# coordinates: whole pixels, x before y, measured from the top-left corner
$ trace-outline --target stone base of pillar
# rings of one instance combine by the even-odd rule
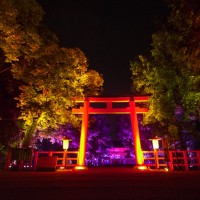
[[[136,166],[132,167],[136,170],[140,170],[144,171],[145,170],[149,170],[147,166],[141,165]]]
[[[86,166],[78,166],[80,165],[76,166],[72,169],[75,171],[82,170],[88,170],[88,167]]]

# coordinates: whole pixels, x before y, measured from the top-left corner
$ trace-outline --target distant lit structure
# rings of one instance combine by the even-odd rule
[[[126,161],[127,152],[129,151],[129,148],[109,148],[108,150],[107,148],[109,159],[110,157],[111,164],[127,164],[125,163]]]

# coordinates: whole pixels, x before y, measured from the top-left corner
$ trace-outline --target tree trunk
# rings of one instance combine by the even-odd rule
[[[38,119],[34,119],[29,129],[26,133],[22,143],[22,147],[26,148],[30,147],[31,140],[33,136],[33,134],[34,134],[37,127],[38,121]]]

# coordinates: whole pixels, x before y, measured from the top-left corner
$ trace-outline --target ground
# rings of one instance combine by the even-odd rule
[[[3,200],[28,200],[33,199],[58,200],[62,199],[81,200],[139,200],[171,200],[175,199],[180,200],[200,200],[200,171],[191,171],[187,172],[179,171],[175,172],[141,171],[137,171],[131,167],[127,168],[122,167],[105,167],[103,168],[90,168],[84,171],[68,171],[46,172],[0,172],[0,199]]]

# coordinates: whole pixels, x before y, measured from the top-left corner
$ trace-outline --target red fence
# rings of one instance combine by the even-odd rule
[[[8,151],[7,156],[6,163],[4,169],[5,171],[12,170],[22,171],[27,170],[32,170],[36,171],[37,169],[38,160],[42,160],[42,158],[45,158],[45,162],[39,162],[44,164],[40,165],[40,167],[45,168],[49,168],[49,166],[52,166],[52,162],[55,162],[50,158],[55,157],[56,157],[55,169],[59,169],[60,168],[65,169],[72,168],[77,165],[78,155],[78,151],[30,151],[32,152],[31,156],[29,155],[28,154],[28,159],[26,159],[26,150],[24,151],[20,149],[21,150],[20,152],[16,154],[16,152],[11,150]]]
[[[77,165],[78,153],[78,151],[49,151],[51,152],[43,151],[37,151],[36,153],[35,151],[34,161],[35,165],[34,166],[34,171],[37,164],[38,158],[43,157],[50,156],[55,156],[57,157],[57,161],[56,168],[71,168]]]
[[[37,170],[37,164],[39,159],[50,157],[56,157],[55,169],[67,169],[72,168],[77,165],[78,155],[78,151],[34,151],[32,150],[27,152],[20,149],[20,151],[14,152],[12,156],[10,151],[8,151],[5,167],[6,172],[8,170],[14,169],[16,164],[18,171],[25,170]],[[193,151],[177,150],[165,152],[163,151],[157,150],[155,151],[143,151],[144,159],[144,165],[151,169],[168,169],[172,171],[177,170],[182,170],[186,171],[193,170],[200,170],[200,150]],[[45,166],[48,167],[48,161]],[[19,158],[17,161],[17,157]]]
[[[157,169],[167,168],[172,171],[175,170],[187,170],[185,171],[192,170],[199,170],[200,168],[200,150],[194,151],[176,150],[167,152],[161,151],[157,150],[159,151],[143,151],[144,157],[144,163],[147,167]]]

